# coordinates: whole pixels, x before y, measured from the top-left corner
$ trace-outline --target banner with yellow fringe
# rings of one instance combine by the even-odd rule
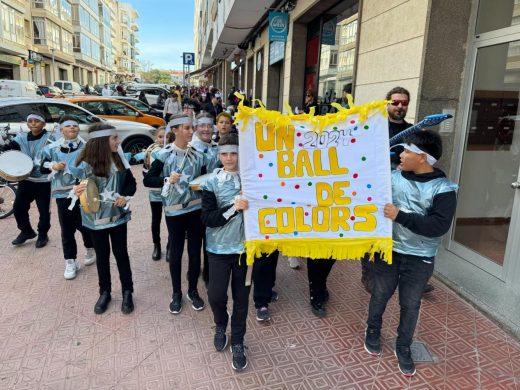
[[[387,262],[391,262],[392,244],[392,222],[383,216],[384,205],[391,202],[391,191],[388,134],[388,122],[386,116],[386,101],[377,101],[356,107],[349,97],[350,109],[333,103],[338,112],[315,117],[313,110],[308,114],[293,115],[291,108],[286,105],[287,114],[266,109],[262,104],[257,108],[244,107],[240,102],[236,116],[236,123],[239,130],[239,157],[243,196],[249,201],[249,208],[244,214],[247,260],[248,264],[252,264],[255,257],[278,250],[284,255],[314,258],[359,259],[367,254],[371,257],[378,252]]]

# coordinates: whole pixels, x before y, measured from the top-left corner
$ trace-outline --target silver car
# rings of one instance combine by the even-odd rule
[[[134,154],[141,151],[153,143],[153,132],[156,130],[151,126],[145,124],[121,120],[99,118],[88,111],[74,104],[58,99],[49,99],[10,98],[6,99],[0,99],[0,127],[10,126],[10,133],[15,133],[19,131],[29,131],[26,123],[26,119],[29,113],[36,112],[43,114],[47,122],[46,129],[51,132],[57,129],[57,124],[61,116],[66,115],[71,115],[75,116],[80,124],[80,134],[84,139],[88,139],[87,129],[90,124],[98,122],[106,122],[116,128],[121,141],[124,152]]]

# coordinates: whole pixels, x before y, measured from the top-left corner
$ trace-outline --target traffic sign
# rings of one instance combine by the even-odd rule
[[[183,64],[186,65],[195,65],[195,55],[194,53],[190,53],[184,52],[183,55]]]

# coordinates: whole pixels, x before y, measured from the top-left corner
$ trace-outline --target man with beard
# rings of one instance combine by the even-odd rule
[[[398,86],[391,89],[386,96],[386,100],[392,101],[387,106],[389,133],[390,138],[400,133],[413,125],[405,121],[410,101],[410,94],[408,90]],[[362,274],[361,281],[367,291],[371,293],[374,282],[373,277],[373,263],[369,261],[368,256],[366,256],[361,260],[362,270]],[[391,163],[392,171],[400,164],[400,160],[399,156],[404,148],[400,146],[392,148]],[[427,284],[424,290],[424,293],[430,292],[434,289],[433,285]]]

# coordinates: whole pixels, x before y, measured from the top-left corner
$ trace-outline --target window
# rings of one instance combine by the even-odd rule
[[[337,66],[338,54],[337,52],[331,52],[330,57],[330,59],[329,66],[334,67],[332,66]]]
[[[102,102],[90,101],[84,101],[74,103],[94,114],[99,115],[106,115],[105,109]]]
[[[54,15],[59,16],[59,0],[47,0],[48,4],[49,11],[54,14]]]
[[[355,42],[356,41],[357,29],[357,20],[354,21],[348,24],[342,25],[341,32],[340,41],[340,45],[344,45]]]
[[[16,11],[16,10],[5,4],[2,4],[1,8],[1,12],[2,34],[3,38],[20,44],[25,44],[25,30],[23,18],[23,15]]]
[[[61,30],[62,36],[62,51],[66,53],[72,54],[73,52],[73,35],[69,32],[63,29]]]
[[[34,44],[46,45],[46,43],[45,20],[44,18],[35,17],[33,20],[34,37],[33,40]]]
[[[80,43],[81,53],[87,56],[91,57],[92,53],[91,52],[91,40],[86,35],[82,34],[80,34]]]
[[[123,104],[112,102],[106,102],[106,109],[107,115],[120,116],[136,116],[136,112],[134,110],[127,106]]]
[[[74,107],[69,105],[56,103],[49,103],[45,105],[47,109],[52,122],[58,122],[60,118],[64,115],[72,115],[76,117],[80,123],[84,124],[88,124],[97,122],[100,120],[96,117],[92,116],[90,112],[80,109],[82,108]]]
[[[54,23],[48,20],[44,21],[45,25],[46,43],[50,47],[54,48],[59,49],[61,48],[60,39],[60,28]]]
[[[96,59],[94,60],[100,61],[100,48],[99,44],[94,41],[91,41],[91,58]]]
[[[339,53],[339,61],[338,72],[353,72],[354,60],[354,55],[355,49],[348,49],[350,50],[343,51]]]
[[[72,21],[72,8],[71,3],[67,0],[61,0],[60,7],[60,18],[65,21],[70,22]]]

